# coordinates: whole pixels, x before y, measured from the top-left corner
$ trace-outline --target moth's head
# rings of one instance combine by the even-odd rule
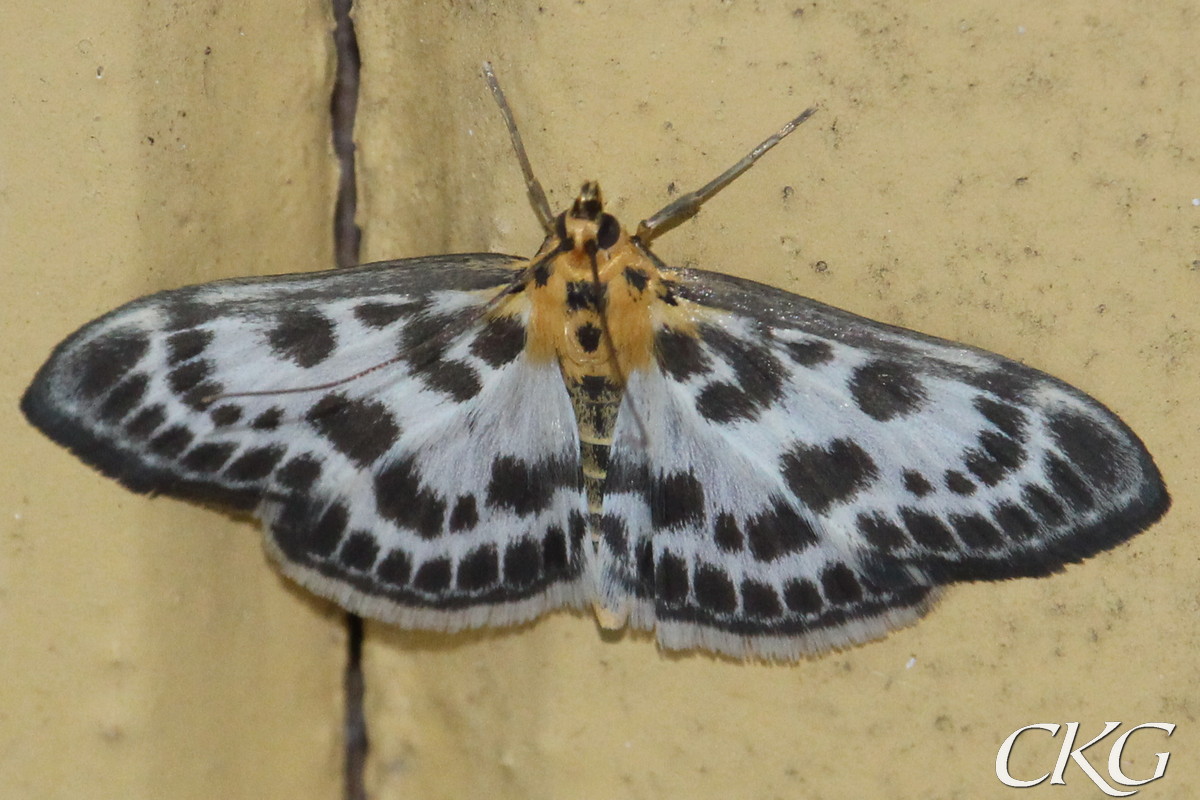
[[[584,253],[606,251],[627,243],[628,236],[619,222],[613,215],[604,212],[602,195],[598,182],[588,181],[583,184],[579,193],[569,210],[559,215],[555,222],[555,232],[558,238],[560,251]]]

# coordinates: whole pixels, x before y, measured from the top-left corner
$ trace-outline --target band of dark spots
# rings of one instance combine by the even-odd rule
[[[578,327],[575,332],[576,338],[584,352],[589,353],[593,353],[598,349],[601,339],[602,330],[589,322]]]
[[[376,570],[376,575],[384,582],[396,586],[406,586],[410,578],[412,569],[412,562],[407,553],[401,550],[392,550],[382,560]]]
[[[725,573],[717,567],[701,563],[696,569],[693,578],[693,583],[696,600],[701,607],[710,612],[718,614],[730,614],[737,610],[737,594],[733,583]]]
[[[434,539],[441,535],[446,511],[446,502],[431,491],[420,487],[420,476],[412,458],[405,458],[388,465],[375,474],[374,484],[376,505],[381,516],[403,527],[411,529],[424,539]]]
[[[222,468],[237,449],[237,444],[230,442],[214,443],[210,442],[200,444],[193,448],[185,454],[180,463],[184,468],[195,472],[211,474],[217,472]]]
[[[149,348],[149,339],[144,333],[134,330],[119,330],[93,341],[81,348],[78,358],[81,365],[78,391],[86,398],[93,399],[117,384],[145,355]]]
[[[158,403],[138,411],[125,425],[125,431],[131,437],[139,439],[147,438],[167,419],[164,407]]]
[[[957,543],[948,527],[939,517],[910,508],[900,508],[900,514],[909,535],[917,544],[930,549],[940,551],[951,551],[957,549]]]
[[[910,414],[919,409],[926,396],[924,388],[919,379],[910,368],[896,361],[875,361],[855,368],[849,382],[849,390],[856,403],[863,412],[874,419],[885,421]]]
[[[462,403],[472,399],[481,391],[482,387],[479,376],[475,369],[465,362],[454,360],[447,361],[434,361],[417,370],[426,386],[449,396],[457,402]]]
[[[945,484],[949,490],[955,494],[962,496],[970,496],[976,491],[977,487],[975,483],[965,476],[962,472],[955,470],[947,470],[944,475]]]
[[[1000,402],[988,397],[980,395],[973,399],[973,405],[980,414],[1004,434],[1015,439],[1020,439],[1026,423],[1026,416],[1022,410],[1016,406]]]
[[[953,515],[949,516],[949,522],[965,546],[972,549],[991,549],[999,547],[1003,543],[998,529],[990,522],[982,516],[975,514],[969,515]]]
[[[965,460],[966,468],[986,486],[994,486],[1012,471],[1016,469],[1024,462],[1025,456],[1024,448],[1014,440],[996,431],[986,430],[979,435],[979,447],[968,451]]]
[[[279,358],[289,360],[304,368],[316,366],[326,360],[336,349],[336,329],[333,322],[323,314],[313,309],[288,309],[276,313],[273,327],[267,334],[268,344]]]
[[[776,496],[770,500],[772,504],[770,508],[746,521],[746,531],[749,551],[757,561],[770,562],[790,553],[796,552],[817,544],[818,536],[810,524],[789,504]]]
[[[740,552],[744,547],[744,538],[735,518],[726,511],[718,515],[714,527],[714,539],[719,549],[725,552]]]
[[[636,291],[640,293],[644,291],[648,284],[648,276],[645,270],[628,266],[624,271],[624,277],[628,284]]]
[[[908,543],[908,539],[903,529],[885,516],[879,513],[859,514],[856,519],[856,524],[859,530],[874,547],[890,552],[905,547]]]
[[[1083,415],[1056,414],[1049,421],[1049,429],[1063,456],[1086,478],[1103,487],[1111,487],[1119,480],[1120,456],[1123,446],[1110,432],[1099,423]]]
[[[331,443],[335,449],[359,466],[368,466],[391,449],[399,438],[401,433],[400,427],[384,403],[375,400],[350,398],[343,394],[327,394],[311,407],[305,417],[315,430]]]
[[[111,424],[118,422],[134,410],[145,394],[149,384],[149,377],[143,373],[136,373],[121,382],[107,395],[97,411],[98,418]]]
[[[816,513],[822,513],[836,503],[846,501],[871,484],[879,473],[868,453],[853,440],[843,438],[833,440],[824,448],[796,442],[781,458],[781,466],[786,482],[793,493]]]
[[[761,619],[768,619],[781,615],[783,610],[778,596],[774,588],[764,583],[748,580],[744,580],[741,585],[743,612],[748,616]]]
[[[470,352],[493,368],[498,368],[515,360],[524,348],[526,339],[524,326],[514,317],[499,317],[491,320],[475,335],[470,346]]]
[[[451,579],[451,564],[448,558],[437,558],[425,562],[418,568],[411,585],[416,589],[431,594],[437,594],[445,591],[449,588]]]
[[[680,472],[652,479],[649,485],[647,497],[652,525],[655,529],[678,528],[702,524],[705,515],[704,504],[705,500],[703,487],[691,472],[685,473]]]
[[[1076,509],[1081,510],[1090,509],[1094,504],[1094,498],[1091,491],[1087,485],[1075,472],[1069,464],[1056,456],[1047,456],[1045,460],[1045,469],[1055,495],[1061,500]]]
[[[655,336],[655,353],[657,362],[662,370],[675,380],[682,382],[688,380],[691,376],[707,374],[711,369],[711,362],[701,347],[698,338],[672,328],[663,328]]]
[[[373,535],[366,531],[354,531],[343,541],[338,557],[338,563],[351,570],[362,572],[370,571],[378,557],[380,549]]]
[[[1039,527],[1037,523],[1025,509],[1012,502],[1008,502],[1000,504],[993,508],[993,518],[1004,534],[1011,539],[1019,541],[1029,539],[1039,532]]]
[[[515,586],[526,586],[534,583],[541,574],[541,549],[536,541],[528,539],[521,539],[508,545],[505,551],[504,560],[504,577],[505,583]]]
[[[829,602],[836,605],[848,605],[856,603],[862,600],[863,594],[862,588],[853,571],[846,565],[839,562],[823,570],[821,574],[821,585],[825,595]]]
[[[184,425],[174,425],[154,437],[148,445],[151,452],[164,458],[175,458],[189,446],[194,437],[190,430]]]
[[[321,464],[315,457],[309,454],[301,454],[291,459],[280,468],[276,474],[276,480],[281,486],[298,494],[303,494],[308,492],[320,476],[321,470]]]
[[[499,559],[497,551],[494,545],[486,545],[470,552],[459,562],[456,579],[458,588],[468,592],[483,590],[496,584],[499,579]]]
[[[463,532],[472,530],[478,523],[479,519],[476,502],[474,495],[464,495],[458,497],[449,518],[448,527],[451,532]]]
[[[352,309],[352,313],[356,319],[366,327],[378,329],[385,328],[404,318],[412,315],[424,309],[427,304],[421,301],[398,303],[367,301],[357,305]]]
[[[833,346],[827,342],[819,340],[808,340],[806,341],[792,341],[784,343],[784,350],[793,362],[804,367],[815,367],[833,360]]]
[[[1065,520],[1065,514],[1062,507],[1050,492],[1040,486],[1033,484],[1027,484],[1022,489],[1021,498],[1025,505],[1041,520],[1049,526],[1058,526]]]
[[[273,407],[261,413],[251,421],[250,425],[253,429],[263,431],[271,431],[277,429],[282,421],[283,413],[283,409],[279,407]]]
[[[904,470],[902,476],[905,489],[910,493],[917,497],[923,497],[933,492],[934,488],[926,478],[920,473],[913,470]]]
[[[700,393],[696,401],[697,410],[707,419],[713,422],[724,424],[740,419],[751,420],[757,416],[759,409],[750,396],[733,384],[722,381],[707,384]]]
[[[286,453],[286,448],[281,446],[274,445],[262,447],[253,448],[246,451],[225,469],[224,474],[227,479],[240,482],[258,481],[268,476]]]
[[[231,426],[238,422],[241,418],[244,410],[239,406],[232,404],[225,404],[214,408],[210,412],[210,417],[216,427],[226,427]]]
[[[197,357],[208,347],[214,337],[212,330],[198,329],[192,329],[174,333],[167,338],[167,358],[168,364],[174,366]]]
[[[567,543],[565,531],[558,526],[550,526],[542,539],[542,549],[543,569],[547,575],[554,576],[566,573],[570,564],[570,553]]]
[[[824,603],[819,591],[814,583],[807,580],[797,579],[788,582],[784,587],[783,598],[788,610],[797,613],[807,615],[817,614],[822,610]]]

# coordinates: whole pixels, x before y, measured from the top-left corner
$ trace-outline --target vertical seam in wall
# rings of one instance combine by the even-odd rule
[[[331,138],[339,169],[338,186],[333,218],[334,251],[336,264],[339,268],[360,263],[361,229],[356,222],[357,190],[354,133],[361,65],[361,58],[351,12],[354,0],[332,0],[332,13],[335,25],[333,33],[336,61],[334,82],[330,103]],[[369,744],[363,704],[365,684],[361,661],[364,627],[362,618],[348,612],[345,616],[346,636],[346,659],[343,678],[344,707],[343,726],[343,795],[345,800],[367,800],[364,773]]]

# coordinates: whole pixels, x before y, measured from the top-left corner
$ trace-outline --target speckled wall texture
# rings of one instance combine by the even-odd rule
[[[1176,501],[1166,520],[1127,544],[1048,579],[953,587],[926,619],[881,641],[786,667],[658,652],[649,636],[601,634],[591,617],[563,612],[511,631],[436,636],[367,625],[367,707],[373,745],[367,776],[373,798],[963,798],[1019,796],[994,774],[1000,742],[1024,724],[1081,722],[1080,745],[1111,721],[1176,723],[1174,736],[1133,736],[1122,764],[1131,777],[1148,777],[1161,750],[1173,753],[1165,778],[1141,788],[1139,798],[1191,798],[1200,782],[1197,519],[1200,514],[1197,308],[1200,304],[1200,10],[1191,2],[825,3],[447,2],[422,4],[358,2],[364,70],[358,134],[364,261],[479,249],[530,255],[542,239],[478,64],[490,57],[510,95],[534,165],[557,208],[588,178],[601,181],[613,211],[629,225],[667,202],[669,187],[696,188],[805,106],[818,104],[819,115],[655,249],[667,262],[752,277],[875,318],[1003,353],[1069,381],[1116,409],[1153,451]],[[1,11],[0,258],[5,266],[0,574],[0,782],[18,797],[340,797],[341,614],[286,584],[269,566],[253,525],[175,501],[138,498],[90,471],[32,430],[15,410],[20,392],[53,345],[77,325],[141,293],[227,276],[327,268],[334,171],[326,127],[332,64],[329,10],[318,1],[146,5],[91,1]],[[1011,771],[1032,779],[1053,768],[1063,734],[1020,739]],[[1101,797],[1076,764],[1063,785],[1026,790],[1028,797]],[[1106,776],[1107,743],[1088,752]]]

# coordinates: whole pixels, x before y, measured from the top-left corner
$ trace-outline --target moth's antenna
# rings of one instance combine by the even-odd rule
[[[816,112],[816,107],[810,107],[762,142],[739,161],[716,178],[698,190],[683,195],[639,224],[636,235],[643,243],[647,243],[657,236],[670,230],[695,215],[706,201],[751,167],[757,160]]]
[[[545,192],[534,174],[526,152],[511,109],[500,86],[490,63],[485,61],[483,65],[484,76],[503,116],[510,138],[524,175],[530,202],[546,233],[552,233],[554,219]]]

